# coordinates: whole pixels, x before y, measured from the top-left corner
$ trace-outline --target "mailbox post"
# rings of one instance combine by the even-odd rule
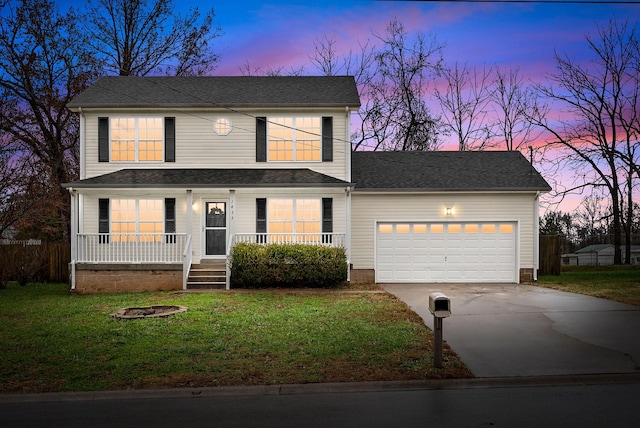
[[[434,315],[434,366],[437,368],[442,368],[443,338],[442,332],[443,330],[443,318],[451,316],[451,306],[450,299],[442,293],[437,292],[431,294],[429,297],[429,310]]]

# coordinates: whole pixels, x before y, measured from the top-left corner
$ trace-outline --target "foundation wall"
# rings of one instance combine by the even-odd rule
[[[76,286],[74,291],[81,294],[128,292],[178,290],[183,289],[182,272],[182,265],[144,265],[110,265],[78,264],[76,268]]]

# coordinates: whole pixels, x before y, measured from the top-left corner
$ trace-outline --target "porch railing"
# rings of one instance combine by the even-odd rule
[[[336,247],[344,247],[345,243],[345,234],[327,233],[240,233],[233,236],[233,245],[240,243],[278,244],[297,244],[314,245]]]
[[[187,245],[187,234],[148,234],[144,233],[128,234],[115,234],[80,234],[76,235],[77,262],[84,263],[184,263],[184,252]]]
[[[183,289],[187,289],[187,283],[190,270],[192,262],[192,236],[188,235],[185,245],[183,253]]]

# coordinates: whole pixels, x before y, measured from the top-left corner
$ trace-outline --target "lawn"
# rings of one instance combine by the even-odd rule
[[[565,291],[594,296],[636,305],[640,305],[640,266],[576,266],[564,267],[560,276],[540,276],[536,285]]]
[[[433,368],[433,335],[418,316],[393,296],[373,290],[286,291],[282,290],[197,293],[165,292],[77,295],[69,292],[66,284],[30,284],[24,287],[10,284],[8,288],[0,291],[0,393],[215,386],[428,379],[470,377],[471,373],[445,345],[443,369]],[[150,305],[180,305],[188,307],[188,311],[163,318],[120,320],[109,315],[121,308]]]

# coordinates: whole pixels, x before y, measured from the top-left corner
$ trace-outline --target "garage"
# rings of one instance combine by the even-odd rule
[[[376,282],[441,282],[445,283],[486,282],[516,282],[516,242],[517,222],[488,222],[377,222],[376,227]]]

